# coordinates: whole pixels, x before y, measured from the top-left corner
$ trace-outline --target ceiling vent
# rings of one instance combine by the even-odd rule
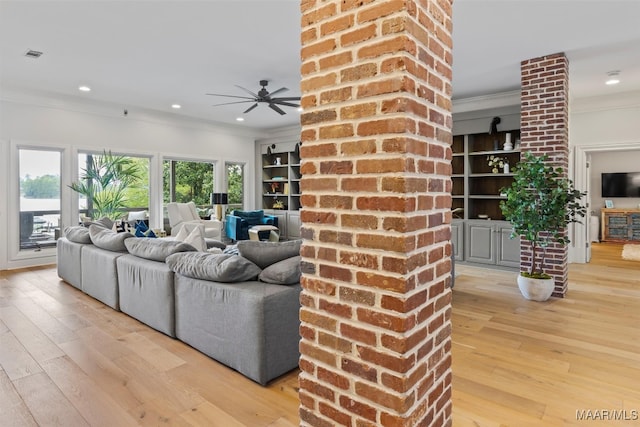
[[[25,56],[29,58],[37,59],[38,58],[43,54],[43,52],[32,50],[30,49],[25,52]]]

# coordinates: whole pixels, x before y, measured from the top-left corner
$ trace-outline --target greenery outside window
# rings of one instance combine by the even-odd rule
[[[244,163],[226,162],[225,164],[228,199],[227,212],[230,212],[237,209],[239,210],[243,210],[244,204]]]
[[[43,149],[31,149],[19,148],[19,193],[20,197],[19,212],[19,250],[40,249],[46,247],[55,247],[60,231],[60,176],[62,155],[60,151]]]

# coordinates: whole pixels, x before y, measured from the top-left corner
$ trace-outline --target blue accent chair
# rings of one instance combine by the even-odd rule
[[[248,240],[249,238],[248,229],[257,225],[272,225],[278,228],[278,217],[264,214],[263,210],[244,211],[234,210],[232,213],[226,216],[225,232],[227,237],[233,241]]]

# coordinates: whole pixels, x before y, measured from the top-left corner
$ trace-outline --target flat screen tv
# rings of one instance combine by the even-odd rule
[[[634,172],[632,173],[602,173],[602,197],[640,197],[640,172]]]

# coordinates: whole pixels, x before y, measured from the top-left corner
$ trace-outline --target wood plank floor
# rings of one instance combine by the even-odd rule
[[[183,344],[149,328],[126,315],[110,309],[59,280],[53,267],[0,272],[0,425],[5,426],[251,426],[289,427],[299,425],[296,370],[262,387]],[[640,420],[630,419],[640,412],[640,262],[621,260],[621,245],[594,244],[591,264],[571,264],[568,298],[539,303],[524,300],[518,292],[513,273],[459,265],[453,296],[453,426],[605,426],[640,425]],[[603,410],[614,411],[621,421],[603,419],[577,420],[577,411],[591,411],[592,416],[602,416]]]

